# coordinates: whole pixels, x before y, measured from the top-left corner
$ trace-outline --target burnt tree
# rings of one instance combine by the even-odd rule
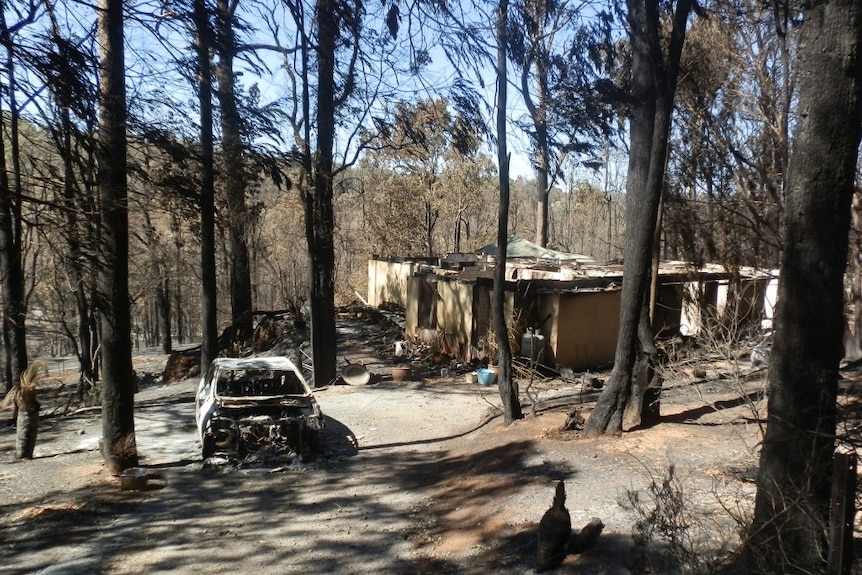
[[[26,347],[26,297],[24,285],[22,233],[22,193],[18,120],[18,106],[15,96],[17,89],[15,85],[15,43],[12,38],[22,27],[32,22],[36,12],[36,4],[30,1],[29,10],[20,21],[10,26],[6,23],[5,10],[0,17],[0,41],[6,50],[5,64],[7,81],[4,91],[8,99],[9,112],[2,115],[0,126],[4,135],[0,140],[0,276],[2,283],[2,327],[6,384],[5,391],[9,391],[17,384],[28,363]],[[9,157],[6,150],[5,133],[9,133]],[[7,161],[11,161],[12,165],[10,171]],[[9,127],[4,126],[8,118]],[[9,179],[10,172],[13,179]]]
[[[100,0],[98,6],[98,35],[100,48],[99,69],[99,107],[98,174],[101,215],[97,296],[97,308],[100,316],[102,355],[102,453],[109,471],[115,473],[138,464],[134,422],[134,397],[135,383],[131,358],[131,329],[128,266],[129,262],[126,116],[123,23],[123,0]]]
[[[238,106],[236,90],[236,76],[233,66],[238,49],[234,25],[236,2],[216,0],[215,48],[218,58],[215,68],[217,87],[216,94],[219,102],[224,180],[227,198],[228,220],[228,232],[230,247],[230,267],[231,335],[233,343],[243,346],[251,342],[253,326],[253,313],[250,259],[246,234],[250,223],[246,200],[247,177],[243,159],[242,120]]]
[[[853,0],[830,0],[809,3],[803,13],[799,55],[799,111],[789,165],[784,250],[781,261],[776,330],[769,361],[767,426],[761,449],[754,519],[749,538],[754,571],[768,573],[813,573],[825,571],[827,528],[837,412],[838,368],[842,356],[843,314],[843,287],[860,133],[860,87],[862,83],[862,4]]]
[[[200,211],[201,273],[202,338],[201,345],[201,373],[205,373],[212,361],[218,355],[217,294],[215,243],[214,172],[214,153],[211,57],[212,29],[206,0],[193,0],[193,17],[195,29],[195,40],[198,94],[200,109],[200,154],[201,176]]]
[[[334,267],[335,261],[334,244],[333,177],[333,151],[335,131],[336,98],[335,61],[340,28],[338,0],[317,0],[318,25],[317,64],[318,77],[316,121],[317,127],[317,143],[312,165],[313,187],[305,196],[306,220],[306,235],[308,244],[310,265],[310,298],[312,354],[315,385],[326,385],[336,378],[335,305]]]
[[[497,147],[499,168],[500,198],[498,210],[497,256],[495,264],[493,298],[493,321],[498,347],[498,388],[503,406],[504,422],[507,426],[523,416],[518,395],[518,388],[511,375],[511,364],[512,356],[505,311],[505,276],[508,227],[509,193],[509,163],[506,134],[507,85],[506,38],[506,23],[508,16],[508,0],[501,0],[498,7],[497,26],[498,49],[497,54],[497,76],[498,90],[497,113]]]
[[[62,163],[62,184],[57,203],[61,207],[63,236],[67,250],[64,265],[72,286],[77,314],[75,329],[63,322],[63,328],[73,346],[80,365],[77,397],[82,403],[96,385],[95,354],[98,348],[96,323],[91,303],[95,274],[92,255],[97,243],[97,222],[95,178],[95,152],[91,142],[96,133],[97,109],[96,89],[93,85],[93,70],[96,66],[95,55],[81,49],[79,44],[64,36],[54,5],[46,4],[46,11],[51,23],[50,35],[46,39],[42,56],[35,60],[35,67],[43,79],[53,101],[58,119],[56,125],[46,124]],[[76,119],[85,127],[79,131]]]
[[[650,396],[647,390],[652,364],[656,361],[648,313],[643,313],[647,302],[654,242],[664,177],[675,89],[688,18],[693,7],[692,0],[678,0],[675,7],[666,57],[663,51],[661,36],[661,3],[657,0],[628,0],[628,17],[633,55],[630,121],[630,151],[627,178],[626,212],[628,217],[626,234],[624,280],[622,288],[619,329],[613,371],[584,428],[584,437],[621,433],[626,420],[628,427],[639,421],[645,402]],[[629,406],[637,397],[639,404]]]

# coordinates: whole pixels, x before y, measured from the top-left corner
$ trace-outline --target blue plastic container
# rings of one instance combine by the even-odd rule
[[[492,370],[487,368],[481,368],[477,370],[478,384],[482,386],[489,386],[493,385],[496,381],[497,374],[496,370]]]

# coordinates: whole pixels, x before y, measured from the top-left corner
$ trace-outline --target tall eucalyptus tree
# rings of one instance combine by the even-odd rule
[[[679,67],[689,16],[695,4],[692,0],[678,0],[671,6],[657,0],[627,0],[627,17],[632,53],[630,114],[630,149],[627,182],[625,263],[618,336],[614,364],[610,378],[584,428],[584,437],[621,433],[625,422],[629,428],[640,423],[642,411],[648,397],[647,389],[653,379],[656,354],[647,306],[654,242],[664,179],[673,105]],[[670,16],[670,29],[666,52],[661,36],[663,15]],[[663,10],[673,9],[672,13],[664,14]]]
[[[492,310],[494,330],[497,335],[498,357],[498,389],[503,407],[504,423],[508,425],[523,416],[521,409],[517,383],[513,380],[511,366],[512,354],[509,338],[508,322],[505,313],[505,287],[508,235],[509,188],[509,157],[506,132],[507,88],[508,81],[506,48],[507,43],[508,0],[500,0],[498,7],[496,31],[498,44],[497,55],[497,143],[500,189],[498,212],[497,254],[494,273],[493,304]]]
[[[606,96],[598,83],[598,71],[605,66],[602,45],[609,46],[611,17],[601,10],[587,18],[582,12],[588,9],[587,3],[547,0],[519,0],[513,3],[508,26],[510,55],[520,70],[520,93],[527,110],[527,119],[518,122],[528,136],[532,151],[532,163],[536,173],[536,212],[535,243],[546,247],[549,240],[549,192],[561,175],[561,165],[565,159],[570,163],[596,167],[599,163],[592,152],[609,132],[609,109],[603,100]]]
[[[221,134],[221,150],[223,162],[223,175],[227,198],[228,220],[227,224],[230,246],[230,260],[231,330],[232,342],[244,345],[250,342],[253,326],[253,309],[250,262],[247,233],[250,227],[250,216],[246,201],[247,169],[243,160],[243,122],[237,100],[236,75],[234,71],[234,62],[239,49],[236,33],[237,22],[236,11],[239,1],[215,0],[215,34],[214,49],[218,58],[214,68],[218,86],[216,92],[219,103]]]
[[[760,573],[793,574],[826,572],[826,564],[834,451],[836,446],[838,374],[844,325],[844,276],[847,265],[851,202],[855,190],[862,117],[862,4],[853,0],[819,0],[803,7],[799,55],[799,115],[793,134],[787,182],[787,206],[776,327],[768,371],[767,425],[761,448],[754,516],[749,538],[753,560],[752,570]]]
[[[198,95],[200,111],[200,155],[201,177],[200,210],[201,272],[201,372],[204,373],[218,354],[217,327],[217,280],[216,275],[214,155],[211,48],[212,44],[212,25],[206,0],[193,0],[192,9],[192,18],[194,23]]]
[[[2,328],[5,353],[5,370],[6,392],[16,385],[27,366],[26,329],[26,308],[23,263],[22,230],[22,190],[19,135],[19,113],[16,98],[16,48],[15,35],[35,19],[37,3],[31,0],[20,8],[18,22],[7,24],[5,8],[0,9],[0,43],[5,49],[6,86],[4,92],[8,100],[9,113],[0,118],[0,129],[8,120],[9,148],[7,157],[5,136],[0,138],[0,275],[2,283]],[[10,171],[8,161],[12,163]]]
[[[97,218],[85,216],[96,213],[96,192],[93,185],[95,166],[92,142],[97,123],[97,98],[93,72],[97,67],[94,54],[81,46],[92,39],[90,34],[78,39],[64,34],[53,6],[48,7],[51,28],[43,47],[43,54],[33,65],[40,75],[53,101],[53,117],[45,110],[45,124],[62,162],[62,191],[57,201],[60,206],[64,244],[67,253],[63,254],[68,280],[73,287],[76,313],[76,330],[68,329],[80,367],[77,395],[80,402],[95,388],[97,377],[98,332],[94,318],[92,295],[95,289],[93,258],[97,234]]]
[[[305,226],[309,265],[309,300],[314,378],[315,385],[325,385],[336,379],[335,286],[335,215],[333,207],[334,180],[338,173],[353,163],[364,144],[353,140],[370,113],[371,105],[378,97],[382,81],[367,64],[386,43],[379,33],[365,26],[369,18],[368,5],[358,1],[340,0],[315,0],[311,14],[304,2],[291,0],[282,0],[295,26],[295,48],[284,50],[285,63],[295,90],[291,119],[301,175],[297,183],[305,208]],[[387,25],[391,37],[397,35],[397,7],[390,6],[387,13],[395,16]],[[350,145],[336,139],[338,128],[343,128]],[[339,162],[335,161],[339,143],[342,154]]]
[[[100,0],[97,9],[100,52],[99,67],[99,110],[98,171],[101,224],[100,228],[97,308],[100,316],[102,355],[102,452],[108,469],[115,473],[136,465],[138,460],[134,421],[134,396],[136,384],[131,359],[129,276],[129,224],[128,220],[126,110],[123,0]]]

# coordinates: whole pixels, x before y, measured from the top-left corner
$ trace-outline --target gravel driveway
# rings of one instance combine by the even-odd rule
[[[364,387],[335,386],[315,391],[327,420],[325,452],[309,463],[276,462],[253,467],[205,466],[200,458],[193,418],[193,380],[146,389],[137,394],[136,433],[141,463],[149,473],[147,491],[122,491],[116,478],[107,477],[96,448],[101,434],[98,411],[43,421],[33,461],[12,461],[14,431],[0,428],[0,573],[88,574],[225,573],[442,574],[531,573],[537,521],[550,504],[555,481],[565,479],[572,522],[576,529],[598,516],[607,526],[597,545],[588,552],[567,558],[558,573],[628,575],[637,571],[640,554],[630,538],[632,520],[618,504],[627,490],[644,488],[671,461],[685,482],[687,502],[710,504],[718,491],[745,500],[754,492],[742,473],[756,465],[757,429],[744,402],[730,401],[736,392],[717,379],[698,386],[696,395],[689,386],[670,387],[662,398],[662,412],[669,415],[661,426],[613,437],[577,441],[560,431],[567,409],[550,409],[506,427],[488,415],[499,402],[495,387],[483,389],[456,376],[397,384],[384,379]],[[562,396],[576,397],[588,412],[595,395],[583,396],[563,381],[550,381],[532,389],[540,401]]]
[[[390,381],[361,387],[335,386],[315,392],[327,419],[326,454],[309,463],[299,465],[206,469],[201,463],[195,435],[192,397],[194,380],[143,391],[137,395],[136,433],[142,466],[149,469],[148,492],[121,492],[115,479],[105,477],[97,451],[101,429],[97,412],[48,422],[42,427],[35,460],[0,464],[0,490],[4,503],[4,523],[11,541],[5,541],[2,573],[238,573],[270,573],[319,572],[340,573],[416,572],[414,546],[410,543],[411,509],[418,505],[447,439],[477,427],[496,396],[452,384],[445,389],[413,382],[395,385]],[[24,533],[27,521],[66,514],[58,523],[62,533]],[[13,434],[4,429],[0,444],[10,462]]]

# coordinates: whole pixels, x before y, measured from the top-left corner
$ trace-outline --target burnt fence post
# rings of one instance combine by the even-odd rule
[[[831,492],[831,504],[828,537],[828,562],[826,575],[849,575],[853,559],[853,527],[855,512],[855,503],[857,459],[855,454],[835,453],[833,465],[833,476]]]

